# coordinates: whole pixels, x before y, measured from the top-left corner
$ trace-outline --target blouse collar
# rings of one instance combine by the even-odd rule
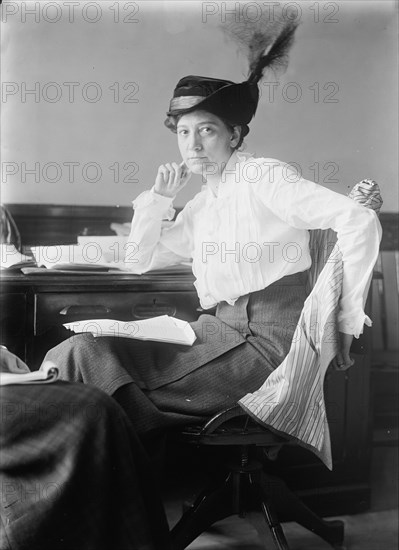
[[[207,185],[209,195],[216,198],[226,197],[233,191],[235,186],[240,183],[240,167],[247,159],[252,157],[251,153],[246,153],[234,151],[230,157],[222,173],[218,183],[216,186],[209,183]]]

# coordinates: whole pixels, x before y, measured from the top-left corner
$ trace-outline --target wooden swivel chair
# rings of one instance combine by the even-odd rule
[[[276,459],[281,446],[297,445],[291,438],[278,435],[254,420],[238,404],[217,414],[202,426],[187,427],[180,435],[184,441],[200,446],[230,447],[229,459],[226,465],[227,473],[202,492],[195,501],[186,511],[171,532],[172,550],[182,550],[215,522],[235,514],[241,517],[248,517],[255,526],[266,549],[289,550],[288,545],[278,518],[287,516],[318,535],[336,549],[342,548],[344,536],[344,525],[342,521],[325,521],[309,509],[287,486],[281,479],[267,474],[267,461]],[[308,278],[309,291],[312,289],[333,247],[335,235],[332,231],[311,231],[310,248],[313,262]]]
[[[231,458],[226,465],[227,473],[204,489],[171,531],[171,542],[172,550],[183,550],[203,532],[215,522],[235,514],[241,517],[248,517],[257,530],[265,549],[290,550],[279,521],[279,517],[288,516],[309,530],[318,535],[336,549],[342,548],[344,536],[344,525],[342,521],[325,521],[309,509],[287,486],[281,479],[266,473],[265,462],[275,459],[281,446],[296,445],[288,438],[280,437],[253,420],[240,406],[236,405],[212,417],[205,425],[188,427],[181,434],[182,439],[189,444],[225,447],[229,445]]]
[[[248,516],[256,528],[266,549],[290,550],[279,521],[279,517],[288,516],[307,529],[318,535],[336,549],[342,548],[344,537],[344,523],[338,520],[332,521],[323,520],[308,508],[287,486],[282,480],[266,473],[268,460],[275,460],[281,447],[297,444],[290,438],[278,435],[256,421],[238,405],[236,405],[215,415],[202,426],[187,427],[180,435],[184,441],[200,446],[212,446],[227,447],[232,450],[227,466],[227,473],[220,480],[213,483],[199,495],[193,504],[188,507],[181,518],[171,531],[171,550],[182,550],[215,522],[235,514],[241,517]],[[308,278],[309,291],[313,288],[333,248],[336,236],[334,232],[316,230],[310,232],[310,247],[312,258],[312,264]],[[352,198],[377,211],[382,202],[377,184],[371,180],[364,180],[349,194]],[[361,353],[363,347],[357,342],[356,353]]]

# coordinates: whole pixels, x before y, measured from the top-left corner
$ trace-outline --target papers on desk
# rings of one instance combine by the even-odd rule
[[[125,237],[111,236],[113,237],[78,237],[78,245],[72,245],[35,246],[31,249],[37,264],[37,268],[32,268],[32,264],[21,271],[26,274],[46,274],[46,270],[56,271],[61,274],[73,273],[78,274],[121,272],[129,273],[129,262],[137,262],[138,245],[134,243],[127,243]],[[179,264],[147,272],[151,275],[182,274],[191,273],[191,262],[183,262]],[[125,254],[127,259],[125,264]]]
[[[30,257],[23,254],[17,250],[13,244],[1,243],[0,246],[0,265],[1,269],[11,269],[20,268],[24,266],[31,266],[35,265],[34,260]]]
[[[152,318],[129,322],[107,319],[92,319],[66,323],[63,325],[68,329],[77,333],[91,333],[96,337],[110,336],[172,343],[184,345],[192,345],[196,339],[196,335],[188,322],[165,315]]]
[[[119,258],[119,256],[115,256],[115,260],[111,259],[97,242],[93,241],[84,245],[66,245],[40,246],[32,247],[32,251],[38,266],[43,266],[48,269],[65,271],[66,270],[79,271],[83,270],[88,271],[107,271],[111,269],[126,271],[124,261]]]
[[[20,384],[27,384],[48,383],[56,381],[59,373],[58,369],[52,362],[48,361],[42,365],[41,370],[29,372],[18,374],[20,373],[14,373],[0,372],[0,386]]]

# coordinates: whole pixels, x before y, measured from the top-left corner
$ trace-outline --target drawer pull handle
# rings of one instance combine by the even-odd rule
[[[133,318],[138,320],[143,319],[154,317],[162,315],[168,315],[172,317],[176,315],[177,309],[175,305],[164,302],[157,302],[155,298],[152,303],[139,303],[134,305],[132,309]]]
[[[101,315],[110,313],[112,311],[111,309],[101,305],[97,306],[83,305],[84,306],[78,305],[71,305],[66,307],[59,311],[59,315],[72,315],[76,314],[83,315],[81,314],[88,315]]]

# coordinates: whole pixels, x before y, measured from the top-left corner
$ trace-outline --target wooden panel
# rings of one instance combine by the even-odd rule
[[[386,324],[385,305],[383,307],[383,279],[381,255],[380,254],[375,267],[372,283],[371,294],[371,317],[373,325],[372,326],[372,336],[373,350],[383,350],[385,346],[384,343],[383,328]]]
[[[398,284],[398,274],[397,270],[398,252],[392,251],[382,251],[381,255],[383,275],[384,293],[386,314],[387,336],[387,349],[399,349],[398,340],[398,313],[399,315],[398,298],[399,293]]]
[[[399,310],[399,284],[398,280],[399,276],[399,251],[382,251],[379,256],[375,269],[373,284],[372,300],[373,340],[373,352],[380,351],[399,350],[398,332],[399,330],[398,324]]]
[[[123,223],[131,221],[133,212],[131,206],[122,207],[114,206],[79,206],[67,205],[63,206],[51,205],[8,204],[7,207],[14,219],[20,232],[23,246],[65,244],[77,243],[77,235],[112,235],[116,234],[109,228],[111,222]]]
[[[371,357],[371,407],[373,414],[373,445],[393,445],[398,442],[398,414],[399,340],[398,332],[399,298],[399,250],[381,250],[374,274],[372,299],[373,303],[372,315],[373,325],[372,335],[373,341],[373,347]]]
[[[110,223],[124,223],[132,221],[133,211],[132,206],[102,206],[82,205],[78,206],[70,205],[54,205],[6,204],[8,209],[12,216],[19,230],[23,247],[38,245],[75,244],[79,235],[116,235],[110,227]],[[177,207],[176,212],[180,211]]]
[[[381,245],[380,249],[383,251],[394,251],[399,249],[399,213],[380,213],[380,220],[383,230]]]
[[[26,352],[25,348],[26,338],[26,297],[24,293],[13,293],[3,294],[0,294],[0,344],[5,345],[9,350],[17,355],[24,360],[26,359]]]
[[[14,204],[10,203],[5,205],[13,217],[21,234],[23,246],[59,244],[75,244],[77,235],[112,235],[116,234],[110,229],[111,222],[122,223],[131,222],[133,211],[131,205],[121,206],[60,205],[24,204]],[[381,245],[381,250],[399,250],[398,237],[399,219],[397,213],[381,213],[380,218],[383,229],[383,233]],[[177,208],[177,214],[181,208]]]

